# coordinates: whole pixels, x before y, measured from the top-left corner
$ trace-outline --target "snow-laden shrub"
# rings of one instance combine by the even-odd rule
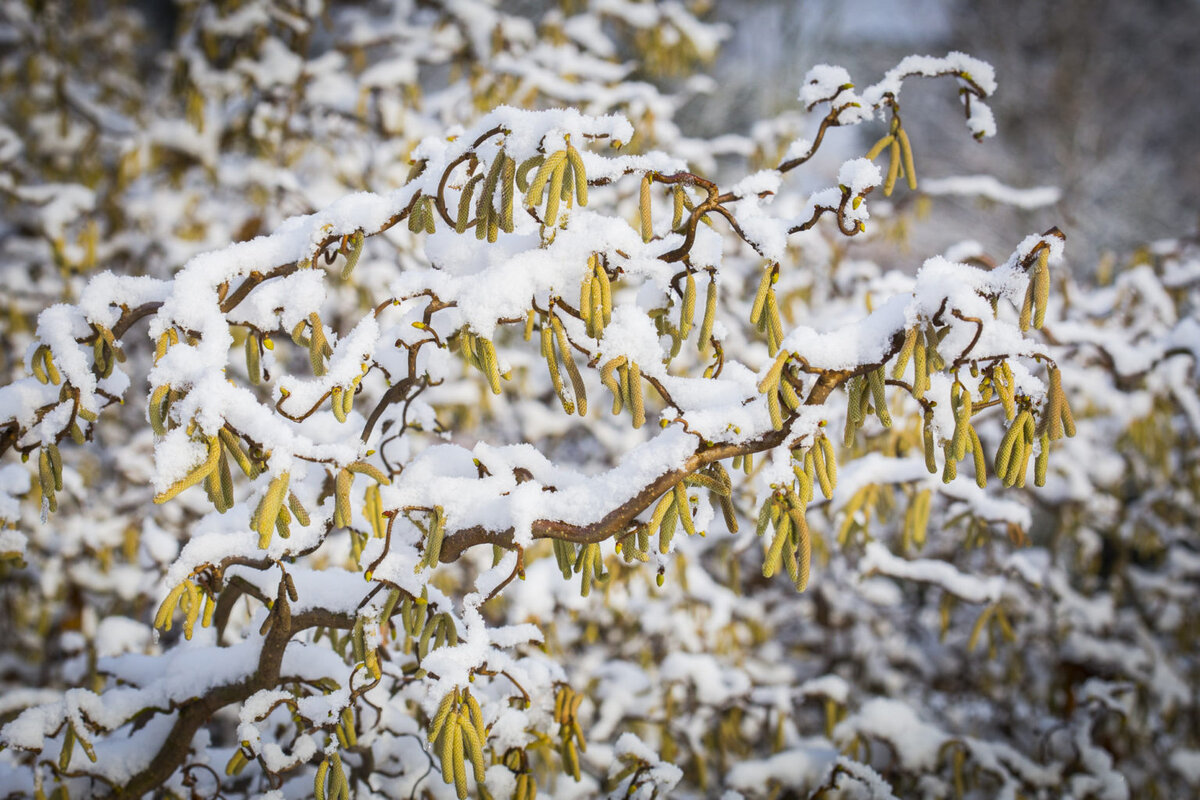
[[[289,4],[182,4],[170,86],[145,87],[131,119],[96,113],[115,91],[69,53],[31,77],[67,88],[9,109],[14,213],[3,246],[40,268],[26,292],[9,289],[6,350],[24,349],[0,395],[0,448],[20,454],[0,469],[4,621],[0,794],[275,796],[828,796],[1123,797],[1141,789],[1180,794],[1200,779],[1194,715],[1197,451],[1197,252],[1188,242],[1162,244],[1101,287],[1078,287],[1064,271],[1062,233],[1031,234],[997,264],[971,244],[889,271],[855,257],[854,241],[888,242],[905,217],[888,199],[921,189],[898,101],[906,79],[929,75],[958,87],[971,136],[991,136],[991,68],[962,54],[909,58],[865,88],[836,66],[814,67],[798,91],[812,130],[798,137],[793,111],[715,143],[686,139],[669,121],[680,99],[634,79],[619,58],[643,53],[646,72],[686,70],[722,36],[676,6],[603,2],[578,13],[549,12],[537,26],[485,4],[336,10],[320,25]],[[103,178],[62,180],[51,151],[85,147],[86,134],[44,141],[39,102],[93,133],[90,155]],[[816,165],[822,143],[860,125],[875,143],[824,178]],[[13,29],[46,31],[10,2]],[[62,24],[86,43],[94,32],[85,18]],[[41,53],[9,56],[26,73]]]

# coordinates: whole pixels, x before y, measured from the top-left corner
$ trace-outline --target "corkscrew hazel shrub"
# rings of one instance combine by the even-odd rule
[[[848,240],[874,232],[873,197],[918,189],[914,152],[898,113],[903,81],[921,75],[956,83],[974,136],[994,132],[985,100],[996,87],[987,64],[959,54],[908,59],[861,91],[839,67],[814,68],[799,92],[818,133],[739,181],[718,181],[649,139],[627,116],[500,106],[414,147],[406,182],[386,191],[349,194],[256,238],[193,256],[167,279],[100,274],[38,316],[26,376],[0,389],[2,444],[30,462],[13,470],[5,571],[37,570],[47,526],[61,517],[119,527],[133,576],[141,554],[168,550],[128,613],[154,623],[156,638],[138,645],[139,622],[100,615],[85,581],[78,602],[84,654],[61,678],[75,688],[21,695],[1,730],[0,789],[7,793],[281,792],[285,796],[506,796],[802,791],[1031,796],[1119,794],[1127,784],[1176,786],[1189,781],[1188,622],[1179,605],[1196,573],[1186,522],[1163,498],[1195,489],[1194,346],[1194,252],[1184,246],[1090,294],[1069,284],[1059,230],[1029,236],[999,265],[967,253],[929,258],[913,276],[836,266]],[[833,128],[881,124],[887,132],[827,188],[802,195],[788,185]],[[118,493],[83,480],[84,459],[122,410],[147,398],[142,447],[115,448],[112,459],[134,487]],[[1119,508],[1129,524],[1106,517],[1125,484],[1087,454],[1115,447],[1140,485],[1169,485]],[[1108,737],[1119,719],[1135,741],[1169,736],[1171,772]],[[1153,620],[1106,588],[1111,575],[1165,609]],[[1023,497],[1030,470],[1043,495],[1041,530]],[[182,532],[179,550],[165,547],[164,527]]]

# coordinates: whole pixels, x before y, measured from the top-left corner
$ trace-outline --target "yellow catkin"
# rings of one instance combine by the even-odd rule
[[[545,158],[540,165],[536,174],[529,186],[526,196],[526,205],[534,207],[540,204],[547,184],[556,170],[561,170],[561,166],[566,157],[566,153],[561,150]]]
[[[817,442],[824,457],[825,467],[829,483],[832,487],[836,487],[837,483],[837,462],[836,453],[832,443],[827,436],[822,436]]]
[[[848,448],[853,446],[855,435],[863,420],[863,414],[861,410],[861,401],[866,382],[859,376],[855,376],[848,381],[847,386],[848,397],[846,422],[843,439],[844,446]]]
[[[43,451],[50,468],[50,474],[52,487],[56,491],[62,491],[63,487],[63,468],[60,450],[54,442],[50,442],[45,447]]]
[[[477,730],[473,725],[465,712],[460,712],[457,723],[462,732],[466,753],[471,762],[477,784],[482,785],[485,779],[486,766],[484,760],[483,745]]]
[[[348,237],[347,243],[349,248],[346,254],[346,259],[341,274],[341,280],[349,280],[360,258],[364,246],[365,238],[363,231],[357,230]]]
[[[304,507],[294,493],[289,492],[288,497],[288,507],[292,515],[301,526],[307,526],[312,522]]]
[[[461,192],[457,212],[455,227],[456,232],[460,234],[465,232],[470,222],[471,201],[476,184],[483,179],[482,175],[477,174],[469,179],[464,186]]]
[[[571,348],[561,321],[556,316],[551,315],[551,322],[560,355],[571,382],[576,407],[581,417],[586,415],[587,407],[586,390],[580,374],[571,352]]]
[[[623,406],[623,394],[620,383],[615,375],[616,370],[624,365],[626,361],[625,355],[607,361],[601,368],[600,376],[602,384],[612,392],[614,397],[613,408],[613,414],[619,414]]]
[[[40,383],[45,384],[49,382],[49,378],[45,368],[45,359],[48,349],[46,345],[40,345],[35,351],[31,361],[31,368],[35,377]]]
[[[594,337],[594,310],[593,292],[599,290],[595,285],[595,273],[590,271],[585,274],[580,286],[579,311],[587,327],[588,335]]]
[[[867,382],[871,391],[877,417],[882,425],[890,427],[891,419],[887,404],[884,380],[883,367],[867,372]]]
[[[690,506],[684,484],[681,482],[676,484],[674,491],[675,503],[679,520],[688,536],[694,536],[696,532],[691,514]]]
[[[314,312],[309,317],[309,321],[311,330],[309,347],[310,351],[310,364],[315,376],[323,376],[327,370],[324,359],[331,350],[325,337],[322,323],[318,314]]]
[[[465,800],[468,794],[465,767],[465,755],[463,743],[463,735],[461,727],[452,722],[448,727],[449,743],[451,750],[451,764],[454,782],[459,800]]]
[[[1005,477],[1008,473],[1008,469],[1018,437],[1018,419],[1007,430],[1001,440],[993,464],[995,474],[1007,483]]]
[[[343,800],[349,800],[349,788],[347,779],[345,775],[343,765],[339,753],[335,752],[330,757],[332,768],[332,776],[331,783],[334,788],[337,797]]]
[[[718,298],[718,290],[715,273],[710,273],[704,314],[699,334],[699,340],[698,345],[701,355],[706,354],[710,346]]]
[[[222,444],[234,461],[247,476],[254,477],[255,468],[242,447],[236,435],[227,429],[223,427],[219,432],[219,438]]]
[[[639,367],[636,362],[632,362],[629,371],[630,401],[633,418],[633,425],[635,429],[640,428],[645,423],[645,416],[643,390],[641,383],[641,375]]]
[[[752,306],[749,320],[752,325],[758,325],[759,321],[766,306],[767,296],[773,282],[774,271],[773,267],[768,267],[761,278]]]
[[[552,169],[549,180],[549,186],[543,223],[548,226],[554,226],[557,221],[559,205],[561,201],[561,197],[567,164],[565,158],[555,162],[556,166]]]
[[[798,561],[798,577],[795,582],[797,590],[803,592],[807,587],[809,581],[811,566],[811,535],[803,510],[796,510],[793,515],[793,525],[798,541],[797,555]]]
[[[610,318],[611,306],[606,309],[604,298],[604,290],[599,277],[593,277],[591,300],[592,307],[588,316],[591,323],[590,335],[597,339],[601,339],[604,334],[604,328]],[[598,268],[594,271],[596,275],[604,274],[604,270]]]
[[[247,334],[244,344],[248,378],[251,384],[258,385],[261,381],[261,357],[259,339],[256,333],[250,330]]]
[[[1074,437],[1076,430],[1072,411],[1064,394],[1061,404],[1061,416],[1064,432],[1067,437]]]
[[[408,219],[408,229],[410,233],[417,234],[424,228],[424,204],[421,202],[422,198],[418,198],[411,208]]]
[[[362,474],[373,479],[379,484],[390,485],[390,478],[386,475],[377,467],[366,461],[360,460],[350,464],[345,468],[349,473]]]
[[[783,420],[778,393],[775,388],[771,388],[766,393],[767,406],[772,425],[775,430],[781,430],[783,426]]]
[[[977,485],[981,488],[986,488],[987,484],[986,460],[982,445],[977,432],[973,426],[968,425],[970,438],[970,445],[973,456]]]
[[[806,456],[806,460],[811,458],[814,472],[822,491],[826,498],[832,498],[833,492],[833,486],[829,478],[829,474],[826,467],[824,454],[821,448],[814,444],[809,450]]]
[[[515,169],[514,178],[515,185],[518,190],[525,193],[530,189],[530,185],[528,176],[530,171],[534,169],[539,169],[544,163],[544,156],[538,155],[530,158],[523,162]],[[532,198],[527,203],[533,205]]]
[[[160,437],[167,433],[167,423],[168,403],[170,388],[166,383],[155,388],[151,395],[148,407],[148,415],[153,432]]]
[[[955,460],[961,460],[965,455],[968,436],[967,429],[969,425],[970,407],[969,397],[964,391],[959,398],[959,403],[955,415],[955,427],[952,437],[948,455]]]
[[[574,407],[566,396],[559,370],[555,351],[554,338],[551,323],[547,320],[542,323],[542,352],[546,360],[549,374],[554,388],[562,403],[565,411],[569,414],[573,413]]]
[[[456,692],[452,692],[447,694],[442,700],[436,713],[431,723],[429,741],[433,742],[438,739],[449,716],[454,707]]]
[[[1039,439],[1040,449],[1035,462],[1035,485],[1042,488],[1045,484],[1047,473],[1050,444],[1050,440],[1048,434],[1043,434]]]
[[[331,408],[336,420],[340,423],[345,423],[347,418],[345,414],[342,395],[344,390],[342,386],[334,386],[330,392]]]
[[[782,323],[776,300],[775,291],[770,291],[767,296],[766,303],[766,317],[768,332],[768,344],[769,350],[773,355],[782,342],[783,336]]]
[[[651,195],[652,176],[649,172],[643,178],[641,182],[639,200],[639,218],[641,235],[644,242],[649,242],[653,237]]]
[[[914,351],[917,338],[915,328],[907,331],[902,347],[896,359],[891,373],[893,378],[898,380],[902,378],[908,363]]]
[[[867,159],[872,161],[876,158],[895,141],[894,136],[890,135],[886,135],[877,141],[865,155]]]
[[[349,495],[353,480],[353,476],[350,470],[346,469],[339,470],[335,479],[335,511],[333,523],[336,528],[347,527],[351,524],[352,516]]]
[[[972,652],[977,644],[980,636],[990,618],[994,612],[995,607],[989,605],[981,612],[974,625],[967,641],[967,651]]]
[[[795,390],[785,376],[779,385],[780,395],[785,407],[790,411],[794,411],[800,407],[801,403],[800,399]]]
[[[1014,485],[1019,488],[1025,487],[1028,470],[1028,464],[1033,452],[1033,448],[1032,437],[1020,441],[1021,451],[1021,458]]]
[[[687,339],[694,320],[696,297],[696,289],[694,275],[689,271],[685,278],[685,286],[680,315],[679,334],[682,339]]]
[[[561,202],[565,203],[570,207],[574,192],[574,165],[569,156],[564,162],[562,168],[562,181],[559,192],[559,197]]]
[[[217,471],[220,490],[222,501],[222,507],[217,509],[222,513],[232,508],[234,503],[232,474],[230,468],[229,461],[223,448],[219,448],[221,452],[219,458]]]
[[[154,625],[157,628],[164,630],[170,630],[171,617],[180,598],[187,589],[188,581],[182,581],[174,587],[160,605],[157,612]]]
[[[913,381],[913,395],[918,399],[923,398],[924,394],[928,389],[930,384],[930,373],[924,336],[914,330],[915,338],[913,353],[914,374]]]
[[[493,198],[502,172],[505,156],[501,150],[493,160],[485,179],[476,206],[476,213],[478,217],[483,218],[487,212],[494,209]]]
[[[217,435],[207,438],[207,455],[205,460],[184,477],[174,483],[164,491],[154,496],[154,503],[159,504],[164,503],[173,498],[185,490],[203,481],[218,466],[221,450],[220,441]]]
[[[154,361],[156,363],[165,355],[170,346],[170,339],[169,332],[163,332],[158,338],[156,342]]]
[[[475,232],[475,236],[477,240],[482,241],[486,239],[488,230],[488,225],[492,210],[490,203],[482,208],[476,217]]]
[[[482,368],[488,379],[489,385],[493,393],[497,395],[501,393],[500,376],[498,365],[498,361],[493,343],[488,339],[479,339],[479,348],[482,359]]]
[[[900,145],[893,139],[889,146],[889,166],[883,188],[884,197],[890,197],[899,174],[899,170],[902,159],[902,155]]]
[[[1039,253],[1033,276],[1033,298],[1035,311],[1033,321],[1033,326],[1039,329],[1043,328],[1048,303],[1050,287],[1050,279],[1048,263],[1049,247],[1043,247]]]
[[[595,268],[597,279],[602,294],[600,294],[603,312],[603,319],[605,326],[611,322],[612,308],[611,281],[604,266],[599,257],[596,257]]]
[[[567,150],[567,156],[571,164],[574,180],[574,187],[576,199],[579,206],[586,206],[588,201],[588,190],[586,172],[582,158],[578,150],[569,144]]]
[[[514,228],[514,206],[515,192],[514,181],[516,165],[514,159],[505,155],[501,175],[501,211],[499,225],[501,229],[507,233],[512,233]]]
[[[957,463],[954,457],[952,443],[946,443],[944,450],[945,455],[942,479],[944,483],[951,483],[957,476]]]
[[[423,199],[425,204],[424,225],[424,230],[427,234],[431,234],[435,233],[436,229],[435,219],[437,215],[434,210],[433,202],[432,198],[427,197]]]
[[[912,151],[909,138],[903,128],[899,128],[896,135],[901,148],[904,169],[909,189],[915,191],[918,187],[914,164]]]
[[[265,494],[259,504],[256,516],[256,529],[260,536],[259,547],[264,549],[269,545],[271,537],[274,531],[277,518],[286,496],[289,479],[289,474],[285,472],[272,479]]]
[[[764,577],[770,578],[778,571],[782,558],[783,548],[790,537],[791,520],[789,515],[785,514],[779,518],[772,541],[764,558],[762,573]]]

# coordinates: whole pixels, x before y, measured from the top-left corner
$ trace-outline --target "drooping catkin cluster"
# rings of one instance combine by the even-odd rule
[[[117,343],[113,333],[109,328],[94,322],[92,326],[94,331],[93,340],[93,361],[95,374],[102,379],[111,376],[115,363],[123,363],[126,359],[123,349]]]
[[[184,615],[184,634],[186,639],[191,640],[195,624],[199,620],[204,628],[211,626],[215,607],[214,597],[202,588],[194,580],[188,579],[176,584],[159,606],[155,618],[154,627],[164,632],[171,631],[174,611],[178,608]]]
[[[362,375],[355,377],[347,386],[338,385],[331,387],[329,395],[331,410],[336,420],[340,423],[346,423],[352,411],[355,397],[362,378]],[[366,366],[364,365],[364,376],[366,371]]]
[[[559,725],[559,749],[565,772],[578,781],[582,778],[579,761],[579,752],[586,752],[587,746],[583,731],[578,721],[578,711],[586,694],[575,692],[570,686],[563,686],[556,695],[553,720]]]
[[[500,231],[511,233],[514,227],[514,204],[516,176],[519,171],[514,160],[501,148],[492,161],[486,173],[480,171],[470,175],[461,191],[455,222],[455,229],[459,234],[474,226],[476,239],[495,242]],[[473,198],[476,187],[480,188],[479,197]],[[470,215],[474,198],[474,218]]]
[[[365,241],[365,235],[362,230],[358,230],[343,239],[342,248],[345,254],[345,260],[341,274],[341,280],[346,281],[350,280],[362,253]]]
[[[992,462],[994,471],[1006,486],[1023,486],[1035,439],[1039,440],[1034,480],[1039,487],[1045,482],[1050,442],[1065,435],[1073,435],[1074,426],[1056,365],[1048,369],[1049,388],[1043,408],[1038,412],[1033,399],[1020,393],[1008,358],[998,358],[982,368],[972,360],[969,367],[978,389],[973,389],[958,375],[964,364],[952,367],[949,400],[954,425],[950,436],[942,441],[943,458],[942,477],[947,484],[956,478],[958,462],[971,455],[977,484],[982,488],[987,486],[987,460],[984,446],[972,420],[981,411],[999,403],[1010,424]],[[948,367],[937,349],[951,328],[921,321],[907,330],[891,370],[892,382],[904,388],[923,405],[922,442],[926,464],[931,473],[937,473],[933,404],[926,399],[931,375]],[[872,411],[885,428],[891,425],[885,376],[886,363],[852,376],[846,383],[848,404],[843,444],[850,448],[864,422]],[[912,383],[902,381],[912,363]]]
[[[886,148],[889,154],[889,162],[883,187],[884,196],[889,198],[902,171],[910,190],[915,191],[918,186],[910,141],[902,124],[893,98],[891,102],[893,110],[889,133],[878,140],[868,151],[865,157],[873,162]]]
[[[518,188],[525,192],[525,206],[534,211],[546,201],[540,217],[544,226],[552,228],[557,224],[560,204],[565,202],[569,205],[573,200],[586,207],[588,199],[587,178],[582,156],[568,141],[565,149],[554,152],[546,156],[536,156],[526,161],[515,172]],[[525,181],[529,171],[536,167],[537,171],[526,187]]]
[[[456,624],[448,612],[436,612],[429,602],[426,588],[418,598],[394,588],[389,594],[381,618],[385,623],[393,617],[393,611],[399,607],[395,615],[400,621],[400,630],[404,633],[401,648],[405,653],[414,653],[420,662],[432,651],[447,645],[453,646],[459,642]]]
[[[424,545],[421,559],[415,568],[418,572],[421,568],[433,568],[439,563],[442,545],[445,534],[445,516],[441,506],[435,506],[427,516],[427,521],[423,522],[410,516],[409,518],[421,531],[424,535]]]
[[[687,535],[704,534],[695,527],[692,503],[698,498],[688,495],[688,488],[706,489],[716,501],[731,532],[737,532],[738,525],[732,499],[732,483],[729,475],[719,462],[715,462],[702,471],[691,474],[666,492],[654,506],[648,521],[636,524],[616,541],[616,551],[629,563],[636,561],[645,563],[650,560],[651,537],[657,537],[659,553],[669,553],[677,527],[682,527]]]
[[[426,195],[421,195],[415,199],[411,212],[408,217],[408,230],[414,234],[424,233],[431,234],[436,231],[436,224],[437,212],[433,197]]]
[[[1043,327],[1049,299],[1050,279],[1048,262],[1050,253],[1049,246],[1043,243],[1036,250],[1036,254],[1032,265],[1029,269],[1029,282],[1020,313],[1020,326],[1023,331],[1028,330],[1031,325],[1039,329]]]
[[[633,428],[639,428],[645,423],[645,410],[641,371],[637,363],[628,360],[626,356],[622,355],[609,360],[602,366],[600,375],[602,383],[612,392],[614,398],[612,411],[614,415],[620,414],[624,407],[628,406],[632,415]]]
[[[581,284],[579,310],[587,329],[587,336],[598,340],[602,338],[605,326],[611,322],[612,310],[612,288],[610,278],[600,255],[594,253],[589,257],[587,271]]]
[[[319,377],[325,375],[327,371],[326,359],[332,355],[333,351],[326,336],[324,326],[318,313],[313,311],[307,319],[300,321],[292,330],[291,337],[295,344],[309,351],[310,366],[314,375]]]
[[[790,414],[796,411],[801,405],[800,399],[785,370],[791,354],[785,351],[779,353],[772,366],[764,377],[758,384],[758,390],[764,394],[767,400],[768,410],[774,429],[779,430],[783,428],[783,408]]]
[[[454,784],[459,800],[464,800],[468,795],[467,762],[470,762],[477,785],[484,786],[486,767],[484,751],[488,733],[479,704],[467,689],[460,690],[456,688],[443,698],[429,726],[428,740],[440,758],[441,775],[445,784]]]
[[[38,459],[38,473],[41,492],[47,507],[50,512],[56,511],[58,507],[56,493],[63,489],[61,454],[57,445],[52,442],[40,448]]]
[[[31,368],[34,375],[40,383],[58,385],[61,381],[61,375],[55,363],[50,345],[42,344],[35,348],[31,361]]]
[[[905,551],[914,547],[918,549],[922,548],[925,544],[932,508],[932,501],[933,493],[932,489],[927,488],[914,491],[906,510],[902,531],[902,546]]]
[[[541,354],[545,358],[551,380],[565,413],[572,414],[578,409],[580,416],[586,416],[587,402],[585,386],[573,355],[571,346],[561,321],[552,309],[543,316],[541,324]],[[567,373],[571,386],[569,391],[562,379],[559,367],[560,362]]]
[[[750,323],[755,326],[759,333],[765,333],[767,337],[768,349],[771,355],[776,355],[783,338],[783,330],[774,288],[779,276],[779,264],[772,264],[764,271],[751,308]]]
[[[755,534],[761,539],[771,527],[774,531],[765,552],[762,570],[763,577],[771,578],[777,571],[782,563],[797,590],[802,592],[807,586],[811,567],[812,537],[806,518],[806,502],[791,485],[776,487],[760,507]]]
[[[457,346],[467,363],[480,371],[486,378],[492,392],[497,395],[501,393],[501,374],[494,344],[490,339],[476,335],[468,329],[464,328],[459,331],[452,340],[451,344],[452,348]]]

